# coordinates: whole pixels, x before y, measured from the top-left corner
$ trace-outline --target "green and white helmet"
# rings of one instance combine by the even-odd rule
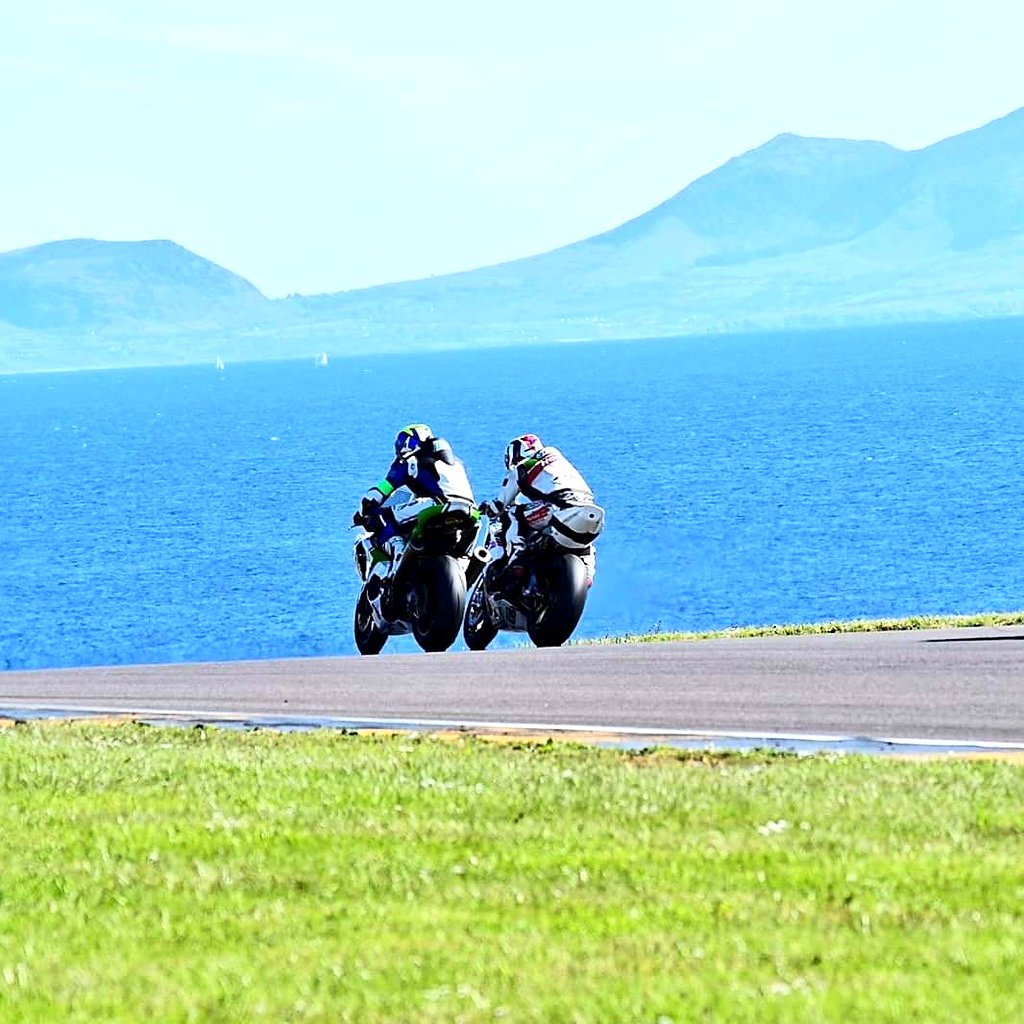
[[[408,425],[402,428],[395,437],[395,450],[396,458],[404,461],[411,457],[418,449],[434,438],[433,430],[426,424],[419,423]]]

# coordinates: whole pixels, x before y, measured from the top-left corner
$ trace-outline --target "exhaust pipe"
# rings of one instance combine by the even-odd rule
[[[466,576],[467,588],[472,586],[477,581],[489,559],[488,550],[482,546],[476,546],[471,554],[469,562],[466,569]]]

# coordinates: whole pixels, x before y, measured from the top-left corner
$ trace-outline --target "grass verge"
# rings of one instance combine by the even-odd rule
[[[1024,1000],[1024,767],[993,762],[884,760],[857,757],[658,751],[631,753],[558,744],[514,746],[344,734],[184,730],[60,723],[0,730],[0,1021],[11,1022],[448,1021],[640,1022],[1003,1021],[1017,1019]]]
[[[722,630],[661,632],[654,630],[645,634],[629,634],[578,641],[583,644],[607,644],[650,643],[674,641],[790,635],[801,635],[931,629],[965,627],[998,627],[1024,624],[1024,611],[1001,613],[984,613],[968,615],[919,616],[897,619],[870,619],[813,623],[734,627]]]

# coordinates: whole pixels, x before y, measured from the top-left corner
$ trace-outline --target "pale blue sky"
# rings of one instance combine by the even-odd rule
[[[68,237],[115,239],[169,238],[247,278],[268,295],[324,292],[461,270],[545,251],[605,230],[653,207],[726,160],[782,132],[879,140],[914,149],[1024,107],[1024,5],[1015,2],[919,0],[720,2],[525,0],[505,5],[457,0],[397,0],[374,5],[346,0],[179,0],[35,0],[0,12],[1,251]]]

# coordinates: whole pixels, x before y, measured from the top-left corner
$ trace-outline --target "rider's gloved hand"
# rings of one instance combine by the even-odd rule
[[[365,495],[361,500],[359,509],[353,516],[353,525],[365,525],[370,519],[372,515],[379,508],[379,504]]]
[[[488,499],[482,502],[478,506],[481,513],[491,519],[495,519],[499,517],[501,509],[497,501]]]

